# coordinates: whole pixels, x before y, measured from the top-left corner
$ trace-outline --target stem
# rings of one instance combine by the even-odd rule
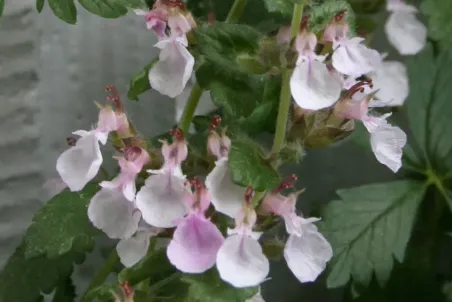
[[[232,7],[231,8],[225,21],[227,23],[233,23],[237,22],[242,13],[244,8],[246,4],[246,0],[235,0]]]
[[[90,284],[80,300],[82,302],[87,301],[86,298],[89,291],[103,284],[105,280],[117,264],[119,262],[119,258],[115,248],[108,257],[104,264],[92,280]]]
[[[278,153],[281,149],[285,140],[286,129],[287,125],[289,111],[291,98],[290,85],[290,81],[292,70],[284,68],[282,72],[282,83],[278,113],[276,124],[275,136],[273,145],[272,150],[273,153]],[[298,33],[301,21],[303,10],[303,4],[295,4],[292,18],[291,27],[291,39],[293,39]]]
[[[181,277],[183,273],[179,272],[175,272],[167,277],[151,285],[148,289],[151,293],[173,281]]]
[[[193,85],[190,95],[186,104],[179,124],[179,128],[183,131],[184,135],[188,133],[188,129],[190,125],[201,96],[203,92],[203,90],[197,82]]]
[[[183,112],[181,119],[179,123],[179,128],[186,134],[191,123],[198,104],[201,96],[204,90],[203,90],[196,81],[193,86],[188,100]],[[227,23],[233,23],[237,21],[242,13],[244,8],[246,4],[246,0],[235,0],[231,8],[225,21]]]

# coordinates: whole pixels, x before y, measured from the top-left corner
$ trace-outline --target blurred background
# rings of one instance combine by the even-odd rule
[[[94,102],[102,103],[105,97],[104,86],[113,83],[122,94],[130,116],[140,132],[147,136],[156,135],[167,130],[173,125],[185,102],[187,91],[176,100],[172,100],[155,92],[147,92],[138,102],[126,100],[126,93],[130,78],[159,53],[152,45],[156,42],[152,33],[146,30],[143,20],[132,13],[124,17],[113,20],[100,18],[79,8],[78,25],[70,25],[58,20],[46,6],[40,16],[35,10],[35,0],[14,0],[7,3],[4,14],[0,21],[0,254],[0,268],[18,244],[33,215],[48,198],[42,187],[46,181],[56,176],[55,163],[59,154],[67,148],[66,139],[75,129],[88,129],[95,120],[98,112]],[[298,187],[308,188],[299,201],[301,210],[307,211],[335,198],[335,190],[395,178],[391,171],[376,162],[374,155],[349,140],[338,146],[323,150],[309,151],[302,164],[296,167],[285,167],[283,173],[295,173],[299,176]],[[341,292],[325,290],[321,281],[315,285],[302,285],[292,276],[285,263],[272,263],[271,278],[261,289],[267,302],[313,301],[341,301]],[[85,264],[75,270],[74,277],[83,291],[86,283],[101,262],[100,254],[96,250]],[[374,47],[380,51],[393,53],[380,29],[373,38]],[[213,108],[206,93],[199,111],[205,112]],[[383,24],[385,15],[379,21]]]

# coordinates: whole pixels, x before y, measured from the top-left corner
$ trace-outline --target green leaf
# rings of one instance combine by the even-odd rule
[[[351,33],[353,33],[355,29],[355,16],[352,8],[348,2],[343,0],[326,0],[321,4],[317,6],[312,7],[310,14],[311,15],[310,20],[309,26],[311,31],[317,34],[324,30],[331,21],[336,14],[342,11],[346,11],[344,17],[345,21],[349,24]]]
[[[66,190],[54,197],[42,208],[35,214],[32,224],[27,231],[24,238],[26,249],[25,253],[27,257],[33,257],[45,254],[51,258],[67,253],[75,249],[80,252],[88,251],[92,250],[94,243],[94,237],[101,233],[95,228],[94,228],[88,218],[87,209],[90,200],[99,189],[97,185],[93,184],[89,184],[80,192],[71,192]]]
[[[138,96],[143,93],[151,89],[151,88],[148,75],[150,70],[154,64],[158,61],[158,59],[154,59],[147,65],[143,68],[143,70],[132,78],[129,85],[128,96],[129,100],[138,100]]]
[[[254,143],[254,142],[242,140],[233,140],[228,159],[228,164],[231,174],[232,181],[237,184],[243,186],[251,186],[258,191],[271,190],[278,186],[280,181],[278,173],[271,165],[268,160],[264,159],[264,153],[261,147]]]
[[[429,44],[424,51],[409,60],[408,65],[408,70],[410,85],[410,93],[406,103],[405,102],[412,131],[423,153],[420,158],[413,158],[412,162],[427,162],[428,167],[425,168],[434,170],[436,175],[448,177],[452,176],[452,141],[450,138],[452,135],[452,118],[452,104],[449,99],[452,99],[452,92],[449,86],[452,80],[452,73],[450,69],[452,62],[452,51],[441,52],[435,61],[433,48]]]
[[[57,17],[66,22],[70,24],[75,24],[77,20],[77,13],[76,8],[74,2],[74,0],[48,0],[49,5],[52,10]]]
[[[58,285],[60,281],[65,279],[72,274],[74,260],[80,257],[73,252],[51,259],[41,256],[29,259],[25,259],[25,247],[22,243],[8,260],[0,276],[0,301],[35,302],[41,297],[41,292],[48,294]]]
[[[428,16],[428,28],[429,34],[431,38],[440,42],[444,46],[450,45],[452,42],[452,25],[450,21],[450,17],[452,14],[452,2],[447,0],[423,0],[420,7],[422,13]]]
[[[71,278],[70,276],[65,279],[60,280],[53,298],[53,302],[73,302],[76,297],[76,291]]]
[[[4,9],[4,0],[0,0],[0,18],[2,16]]]
[[[45,4],[45,0],[36,0],[36,8],[39,13],[41,13],[44,5]]]
[[[107,302],[113,302],[117,301],[115,298],[115,294],[119,289],[117,284],[113,285],[109,284],[104,284],[102,285],[94,288],[90,290],[87,294],[85,298],[85,301],[89,302],[90,301],[94,301],[98,298],[98,301]]]
[[[242,70],[236,58],[240,55],[247,55],[252,56],[258,52],[258,44],[261,34],[251,27],[239,24],[227,24],[218,22],[213,25],[206,27],[200,27],[194,30],[194,32],[197,42],[195,49],[198,58],[196,59],[201,63],[196,72],[197,79],[200,85],[204,88],[208,88],[212,82],[228,83],[229,86],[240,85],[239,89],[244,86],[242,82],[247,79],[248,74]]]
[[[404,262],[405,250],[410,237],[417,210],[423,198],[426,186],[422,183],[415,181],[404,181],[367,185],[350,189],[340,190],[336,193],[343,199],[334,201],[327,205],[322,215],[323,219],[320,228],[332,246],[334,251],[327,283],[328,287],[333,288],[345,285],[352,276],[355,283],[366,285],[370,283],[373,271],[380,285],[385,285],[388,280],[394,264],[393,256],[400,262]]]
[[[266,7],[269,12],[277,12],[281,13],[285,15],[291,15],[293,11],[294,7],[294,2],[291,0],[264,0]]]
[[[236,288],[222,281],[219,277],[216,269],[212,269],[202,274],[194,275],[183,275],[182,280],[190,285],[187,296],[185,300],[187,302],[244,302],[256,294],[258,290],[258,287],[240,288]]]
[[[87,10],[92,13],[100,16],[106,18],[117,18],[124,15],[128,12],[127,8],[120,4],[120,1],[116,0],[78,0],[81,5]]]

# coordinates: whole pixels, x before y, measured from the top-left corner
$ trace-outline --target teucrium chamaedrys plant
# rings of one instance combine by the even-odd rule
[[[423,263],[415,268],[430,277],[434,275],[433,262],[441,229],[437,226],[446,204],[452,207],[450,121],[451,108],[449,83],[452,54],[444,46],[447,41],[426,43],[427,28],[416,18],[416,8],[399,0],[388,0],[385,5],[390,13],[387,22],[370,22],[369,13],[377,13],[384,5],[381,0],[355,1],[263,0],[205,1],[187,0],[78,0],[80,5],[91,12],[106,18],[118,18],[132,10],[158,40],[155,46],[161,52],[131,80],[127,96],[134,101],[150,88],[172,98],[182,93],[194,73],[196,78],[178,126],[154,138],[144,138],[133,125],[115,88],[108,85],[106,104],[99,104],[98,120],[94,128],[74,131],[67,150],[59,156],[56,166],[60,179],[52,182],[53,188],[66,188],[50,200],[36,215],[21,244],[9,260],[0,276],[0,301],[34,302],[55,290],[53,301],[71,301],[76,299],[71,277],[73,265],[83,262],[86,254],[92,250],[97,236],[104,235],[118,241],[80,301],[259,301],[259,289],[270,276],[269,258],[282,255],[294,276],[302,283],[315,281],[328,266],[327,287],[350,285],[355,298],[364,299],[375,284],[384,288],[376,294],[387,299],[394,290],[399,270],[393,268],[397,261],[411,267],[419,254]],[[302,191],[284,192],[294,187],[297,176],[280,177],[278,169],[283,163],[299,163],[307,149],[327,147],[351,135],[357,124],[362,124],[368,134],[366,140],[378,161],[394,172],[404,169],[406,179],[337,191],[340,198],[323,208],[322,219],[299,213],[295,206]],[[415,55],[406,68],[401,62],[383,61],[385,56],[368,46],[362,34],[368,37],[372,27],[384,26],[390,43],[403,55]],[[48,0],[48,5],[57,17],[69,23],[77,23],[75,0]],[[407,136],[401,128],[388,121],[393,107],[403,105],[407,97],[406,110],[414,139],[407,147]],[[106,144],[115,147],[119,173],[111,178],[103,172],[103,149]],[[218,110],[211,115],[193,116],[203,91],[208,91]],[[288,235],[284,243],[267,232],[279,221],[283,222]],[[272,149],[267,151],[254,138],[263,132],[274,134]],[[428,203],[423,196],[431,185],[438,193],[431,209],[418,211]],[[425,223],[430,235],[419,249],[415,242]],[[426,0],[422,10],[432,15],[441,14]],[[117,273],[118,283],[104,284],[110,273]],[[435,26],[430,31],[433,38],[444,37]],[[37,0],[37,10],[42,11],[45,1]]]

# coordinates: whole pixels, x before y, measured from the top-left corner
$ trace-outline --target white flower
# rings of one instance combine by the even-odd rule
[[[159,233],[162,230],[155,228],[151,227],[143,228],[139,227],[142,228],[138,230],[134,236],[129,238],[120,240],[117,245],[116,248],[119,257],[122,264],[127,267],[131,267],[140,261],[146,254],[148,250],[151,238]]]
[[[216,262],[218,271],[221,278],[235,287],[247,287],[256,286],[264,281],[269,272],[269,262],[263,253],[261,246],[257,241],[261,234],[251,230],[256,220],[256,215],[253,209],[247,209],[247,213],[240,212],[236,219],[236,228],[232,230],[228,230],[229,237],[227,237],[218,252]]]
[[[388,3],[387,8],[391,13],[385,25],[385,29],[389,42],[403,55],[414,55],[420,52],[426,44],[427,28],[416,17],[417,8],[406,4],[399,0],[389,0]]]
[[[194,64],[194,58],[186,48],[188,44],[186,36],[176,37],[178,36],[171,36],[168,38],[160,41],[154,46],[161,49],[158,62],[154,64],[149,73],[149,79],[151,87],[163,94],[173,98],[181,94],[192,73]]]
[[[108,237],[115,239],[130,238],[136,231],[141,217],[141,213],[136,208],[133,202],[126,199],[121,190],[116,189],[102,188],[91,200],[88,209],[88,216],[94,226],[106,233]]]

